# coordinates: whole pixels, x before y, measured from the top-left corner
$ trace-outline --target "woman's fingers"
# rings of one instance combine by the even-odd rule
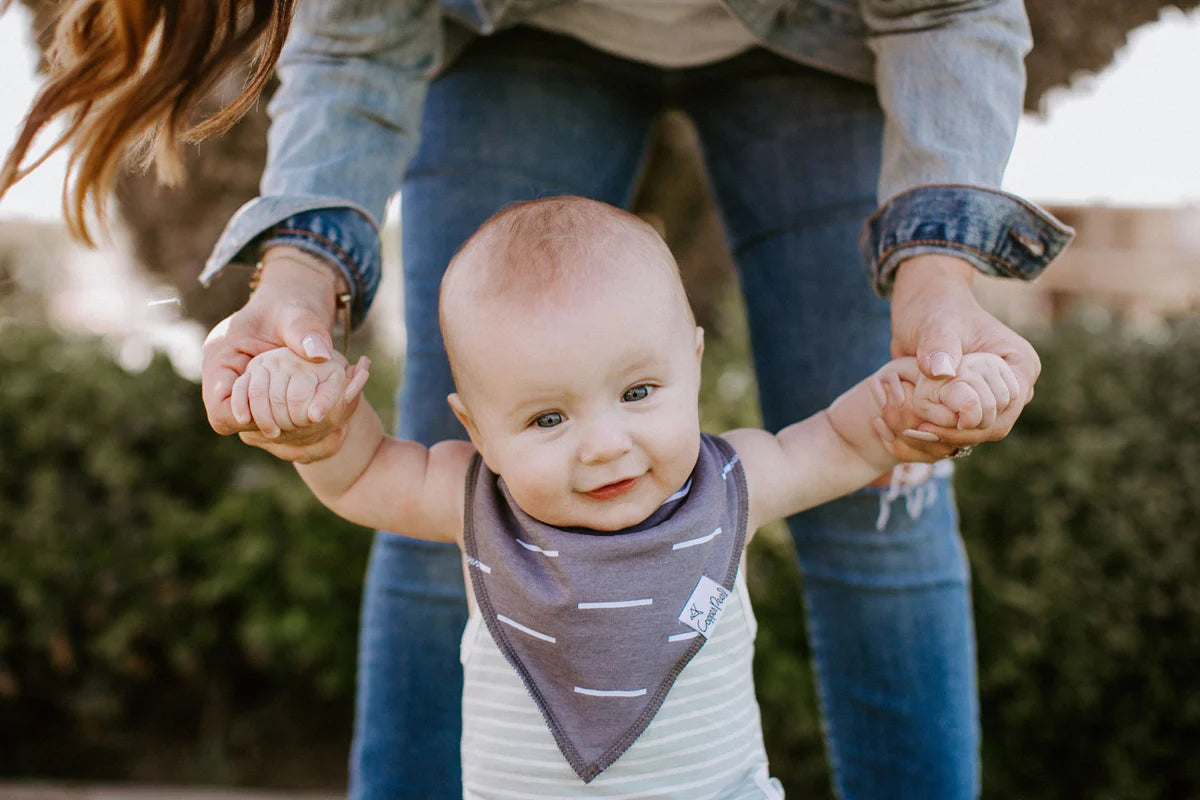
[[[369,377],[370,360],[364,354],[359,360],[354,367],[350,368],[350,379],[345,388],[343,395],[344,402],[351,403],[364,389]]]
[[[904,436],[916,442],[933,443],[938,443],[942,441],[939,435],[935,433],[914,428],[908,428],[903,431]]]

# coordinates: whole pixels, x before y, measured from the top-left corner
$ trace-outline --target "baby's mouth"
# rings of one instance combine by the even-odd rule
[[[632,490],[638,479],[639,478],[629,478],[614,482],[586,492],[589,497],[599,500],[606,500],[615,498],[623,495]]]

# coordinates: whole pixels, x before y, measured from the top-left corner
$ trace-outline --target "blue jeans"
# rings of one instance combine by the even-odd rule
[[[745,295],[765,423],[772,430],[809,415],[889,358],[888,306],[872,292],[856,251],[856,235],[873,208],[883,119],[872,88],[816,71],[759,50],[699,69],[663,70],[604,55],[564,37],[520,29],[475,42],[432,86],[426,102],[422,144],[401,186],[408,349],[400,406],[400,435],[426,443],[463,435],[444,401],[453,388],[438,329],[436,303],[439,280],[453,252],[488,216],[509,202],[569,192],[628,207],[655,118],[666,107],[682,108],[696,124]],[[978,792],[978,738],[973,636],[966,565],[950,489],[941,480],[936,501],[913,519],[898,502],[884,530],[876,530],[881,493],[868,489],[789,520],[805,584],[809,627],[835,785],[845,800],[971,798]],[[466,615],[458,549],[381,533],[376,538],[364,596],[352,782],[353,797],[441,799],[460,796],[458,755],[460,674],[457,646]]]

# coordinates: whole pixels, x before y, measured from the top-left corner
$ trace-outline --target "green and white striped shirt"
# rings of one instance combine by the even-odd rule
[[[753,642],[756,626],[743,576],[739,570],[734,591],[711,638],[681,672],[654,719],[632,746],[589,784],[582,781],[561,754],[538,709],[519,678],[495,644],[478,611],[471,616],[462,639],[461,657],[464,669],[462,760],[464,800],[565,800],[569,798],[601,798],[617,800],[782,800],[783,792],[778,781],[769,777],[752,677]]]

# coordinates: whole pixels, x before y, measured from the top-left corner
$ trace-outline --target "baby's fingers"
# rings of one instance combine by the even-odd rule
[[[248,379],[247,390],[247,396],[249,408],[254,422],[263,434],[269,438],[277,438],[281,432],[273,414],[271,396],[271,374],[266,367],[256,361],[252,361],[247,367],[244,377]]]
[[[323,379],[316,385],[316,390],[308,409],[308,419],[314,423],[321,422],[341,403],[350,403],[360,393],[368,378],[369,360],[363,355],[354,367],[336,371]]]
[[[882,384],[887,402],[886,404],[892,404],[898,407],[903,407],[907,400],[905,389],[899,375],[895,372],[887,372],[882,377]]]
[[[956,427],[959,422],[959,417],[955,410],[946,406],[940,399],[938,392],[930,393],[925,386],[919,385],[917,390],[914,394],[912,402],[913,410],[922,420],[943,427]],[[941,387],[940,391],[944,392],[947,387]]]
[[[978,375],[963,375],[941,389],[940,396],[945,405],[958,413],[958,429],[963,430],[986,428],[994,425],[997,414],[996,399],[986,381]]]
[[[244,373],[236,378],[231,387],[230,402],[231,412],[235,421],[240,425],[248,425],[252,420],[247,393],[248,392],[249,376]]]
[[[982,377],[993,396],[996,407],[998,413],[1006,409],[1017,395],[1017,390],[1011,386],[1005,379],[1005,373],[1012,377],[1015,384],[1015,377],[1006,367],[1004,370],[986,371]]]
[[[291,378],[287,372],[275,371],[270,377],[269,381],[268,396],[272,418],[280,430],[285,431],[294,430],[297,426],[294,422],[290,412],[289,393],[289,386],[291,382]]]
[[[310,420],[310,407],[318,386],[318,382],[316,376],[309,372],[292,375],[288,381],[286,389],[286,399],[289,416],[293,422],[302,422]]]
[[[998,403],[998,408],[1002,411],[1014,402],[1021,404],[1027,402],[1025,393],[1021,389],[1020,383],[1014,371],[1006,362],[1002,362],[995,377],[1004,385],[1008,392],[1008,402],[999,403],[999,395],[997,395]],[[989,378],[989,385],[994,382]]]

